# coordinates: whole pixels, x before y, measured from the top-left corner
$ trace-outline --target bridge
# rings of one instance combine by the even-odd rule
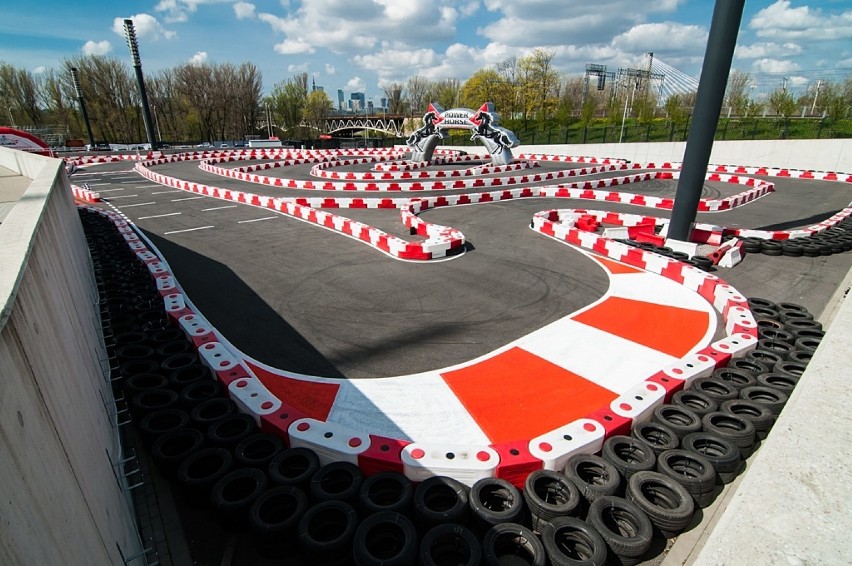
[[[331,116],[322,121],[309,124],[303,122],[302,126],[318,129],[323,133],[332,134],[337,134],[345,132],[360,132],[367,130],[378,132],[384,132],[395,137],[406,137],[404,130],[404,122],[410,118],[408,116],[399,114],[382,114],[371,115],[337,115]]]

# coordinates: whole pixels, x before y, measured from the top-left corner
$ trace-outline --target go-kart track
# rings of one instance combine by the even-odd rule
[[[172,154],[141,160],[78,161],[72,177],[76,196],[113,219],[156,280],[170,315],[194,340],[201,356],[246,411],[294,445],[312,447],[324,462],[348,459],[365,469],[402,471],[414,481],[441,473],[469,483],[485,476],[516,478],[536,468],[560,469],[572,453],[598,451],[606,437],[627,431],[679,388],[756,346],[757,324],[745,297],[795,301],[819,313],[839,280],[824,274],[847,272],[852,254],[782,257],[749,254],[737,265],[739,249],[727,249],[739,235],[781,241],[818,234],[852,214],[852,176],[833,173],[712,165],[704,186],[696,232],[705,254],[723,262],[710,270],[624,241],[640,233],[651,239],[665,227],[677,185],[679,163],[632,163],[611,159],[521,153],[514,164],[492,167],[478,157],[445,151],[430,165],[408,163],[402,149],[387,150],[241,151]],[[778,277],[788,264],[800,275]]]

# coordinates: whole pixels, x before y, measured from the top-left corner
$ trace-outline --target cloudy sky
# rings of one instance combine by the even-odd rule
[[[586,63],[608,64],[609,70],[642,65],[646,53],[690,77],[699,76],[714,3],[709,0],[595,0],[236,0],[39,0],[37,10],[31,2],[1,0],[0,60],[37,72],[60,65],[63,59],[79,54],[104,54],[130,62],[121,20],[130,16],[135,22],[145,75],[186,62],[254,62],[262,72],[266,93],[277,82],[306,71],[335,100],[337,89],[366,92],[368,99],[379,100],[382,85],[418,74],[431,79],[456,78],[463,80],[479,68],[524,55],[539,47],[553,51],[556,67],[562,72],[582,75]],[[753,74],[758,91],[776,89],[786,77],[788,86],[799,90],[821,78],[839,80],[852,74],[852,4],[847,0],[747,0],[733,67]]]

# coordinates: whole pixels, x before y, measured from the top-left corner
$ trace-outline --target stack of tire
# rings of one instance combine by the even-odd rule
[[[819,233],[804,237],[784,240],[776,240],[753,237],[747,237],[741,238],[743,242],[742,250],[747,253],[760,253],[771,256],[808,257],[828,256],[852,250],[852,220],[848,217],[833,226]]]
[[[666,246],[660,246],[646,242],[640,242],[628,239],[624,240],[620,239],[618,241],[640,249],[675,259],[682,262],[699,268],[705,271],[712,271],[714,263],[712,259],[706,256],[700,255],[695,255],[691,257],[684,252],[678,251]]]
[[[145,266],[131,253],[113,225],[96,214],[81,210],[103,308],[101,312],[116,394],[124,395],[140,437],[162,475],[172,481],[188,505],[209,509],[223,529],[250,537],[261,555],[296,563],[376,565],[516,564],[634,564],[649,557],[654,539],[671,538],[691,526],[696,509],[710,505],[724,483],[734,480],[760,440],[765,437],[822,338],[822,330],[805,309],[797,305],[749,299],[759,327],[759,347],[675,395],[670,403],[657,407],[650,421],[636,425],[629,436],[612,436],[605,441],[600,455],[574,454],[562,470],[538,470],[528,475],[521,489],[501,478],[482,478],[470,488],[449,477],[432,477],[416,485],[399,472],[381,472],[365,478],[357,466],[348,462],[321,464],[317,454],[305,448],[287,447],[280,437],[259,430],[254,418],[241,412],[199,360],[190,342],[166,318],[160,297]]]

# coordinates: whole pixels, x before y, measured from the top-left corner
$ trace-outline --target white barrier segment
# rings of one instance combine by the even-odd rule
[[[177,312],[182,310],[186,308],[185,300],[183,294],[179,293],[171,293],[163,297],[166,312]]]
[[[601,450],[604,441],[605,431],[603,425],[591,419],[582,418],[574,421],[530,440],[529,449],[531,455],[543,461],[544,469],[559,471],[563,470],[571,456],[578,453],[593,454]]]
[[[750,351],[757,347],[757,338],[748,334],[737,333],[712,343],[711,347],[721,352],[729,354],[734,358],[743,357]]]
[[[690,353],[662,370],[665,375],[671,378],[685,382],[684,388],[689,388],[695,379],[711,376],[716,366],[715,360],[709,356],[697,353]]]
[[[148,268],[150,273],[155,277],[159,275],[168,273],[169,271],[166,265],[161,261],[153,261],[146,264]]]
[[[239,364],[238,359],[230,353],[230,351],[222,344],[218,342],[209,342],[197,348],[203,363],[209,367],[214,372],[230,370]]]
[[[190,338],[203,336],[211,333],[213,329],[209,322],[200,315],[195,313],[182,316],[178,321],[185,334]]]
[[[342,426],[309,418],[303,418],[292,422],[288,430],[291,447],[305,447],[315,451],[322,465],[338,461],[346,461],[358,465],[358,455],[367,450],[370,445],[369,435],[351,430]]]
[[[734,306],[729,309],[726,322],[726,333],[730,335],[735,333],[737,328],[744,329],[757,329],[757,324],[750,309],[738,306]]]
[[[137,251],[136,254],[139,259],[143,262],[146,263],[157,260],[160,258],[155,254],[149,250],[145,250],[143,251]]]
[[[241,409],[242,411],[255,417],[259,427],[260,425],[260,416],[272,413],[281,408],[282,402],[268,391],[258,379],[252,378],[242,378],[231,382],[228,388],[230,396]]]
[[[178,289],[174,277],[171,275],[161,275],[155,278],[158,291],[162,292]]]
[[[725,313],[725,309],[727,305],[737,303],[746,303],[746,298],[732,286],[724,283],[716,285],[714,292],[714,299],[713,304],[714,308],[721,313]]]
[[[404,475],[413,481],[419,482],[434,476],[450,476],[466,485],[471,486],[480,479],[495,476],[500,460],[498,453],[489,446],[442,444],[412,443],[403,448],[401,455]]]
[[[632,419],[634,425],[649,420],[655,408],[664,402],[666,391],[661,385],[651,382],[644,382],[636,385],[613,400],[610,404],[610,408],[615,414]]]

